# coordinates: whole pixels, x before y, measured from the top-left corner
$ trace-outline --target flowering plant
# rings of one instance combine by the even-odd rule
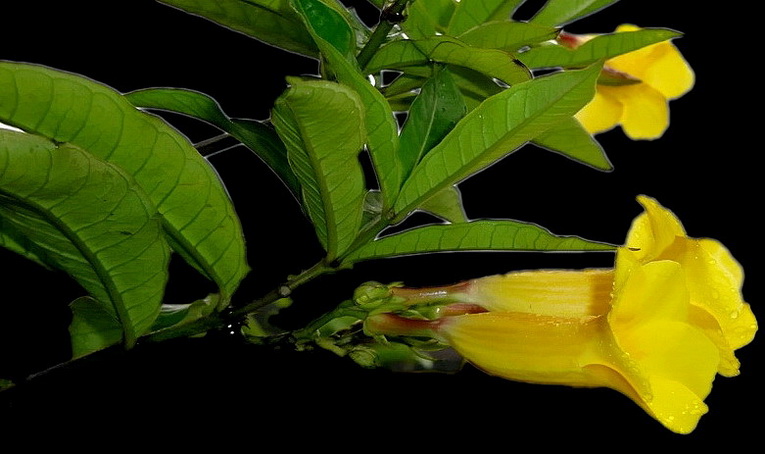
[[[39,377],[98,361],[114,350],[134,354],[157,343],[180,339],[203,342],[223,337],[263,348],[310,350],[319,345],[368,366],[410,370],[456,371],[465,359],[490,372],[518,380],[612,387],[626,394],[674,431],[687,432],[694,426],[715,371],[730,377],[739,371],[735,350],[750,342],[757,322],[740,297],[741,272],[719,242],[688,239],[678,221],[649,199],[625,246],[599,240],[604,232],[576,235],[558,233],[582,231],[567,223],[548,230],[521,209],[526,202],[575,224],[598,202],[569,204],[564,199],[593,181],[601,198],[616,178],[608,138],[590,126],[593,117],[609,128],[619,123],[631,138],[657,137],[666,126],[666,101],[691,88],[693,73],[670,44],[682,34],[669,28],[642,28],[597,35],[573,33],[616,0],[527,2],[515,0],[223,0],[212,4],[190,0],[163,0],[152,6],[171,15],[170,5],[214,30],[215,23],[254,40],[221,47],[249,78],[263,73],[252,69],[253,54],[260,63],[285,54],[311,66],[279,75],[277,91],[262,114],[256,111],[265,96],[259,81],[234,90],[237,71],[204,73],[204,85],[169,89],[161,78],[124,83],[111,79],[98,82],[56,59],[30,63],[28,55],[7,50],[0,64],[0,244],[11,272],[26,275],[24,266],[36,266],[35,279],[56,285],[14,285],[21,294],[8,296],[1,343],[17,349],[29,344],[29,320],[48,313],[29,300],[61,305],[66,314],[51,344],[55,358],[23,353],[0,356],[0,387],[24,394]],[[523,283],[526,289],[492,295],[492,278],[474,279],[441,299],[399,286],[361,286],[353,299],[336,306],[336,293],[316,291],[314,286],[349,277],[348,292],[370,278],[358,275],[388,258],[475,251],[514,252],[617,252],[614,269],[511,272],[503,282]],[[499,171],[508,196],[478,197],[514,210],[510,217],[483,211],[469,185]],[[664,112],[661,121],[633,121],[635,101]],[[512,176],[503,165],[542,159],[509,170],[544,168],[554,174]],[[656,73],[629,66],[631,59],[648,51]],[[202,39],[191,58],[196,62],[209,32],[183,34],[183,42]],[[657,358],[696,358],[698,367],[662,363]],[[208,85],[222,77],[236,104]],[[142,54],[165,48],[156,42],[128,45]],[[139,14],[126,23],[158,21],[160,30],[169,30],[165,20]],[[555,190],[557,205],[537,190],[543,179]],[[524,333],[538,341],[521,345],[502,333]],[[659,328],[675,344],[657,342],[645,333]],[[223,159],[240,159],[242,152],[253,160],[226,170]],[[552,355],[558,333],[565,333],[573,341]],[[658,181],[663,167],[654,165],[640,183]],[[168,50],[159,60],[171,66],[183,60]],[[56,281],[62,274],[75,283],[71,293]],[[684,82],[662,85],[682,67]],[[451,272],[474,273],[474,265],[450,266]],[[673,65],[651,52],[669,48]],[[22,45],[25,29],[3,40]],[[502,254],[532,262],[538,254]],[[412,278],[429,270],[424,267],[392,280]],[[24,18],[11,5],[3,17]],[[600,102],[607,91],[620,104]],[[38,329],[34,345],[52,330]],[[617,231],[593,217],[588,223]],[[125,393],[134,383],[111,386]],[[493,333],[483,323],[506,327]],[[44,298],[30,294],[50,289]],[[661,350],[676,344],[677,353]],[[255,85],[257,96],[244,94]]]

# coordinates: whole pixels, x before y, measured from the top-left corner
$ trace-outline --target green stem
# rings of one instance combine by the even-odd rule
[[[347,257],[361,247],[369,243],[386,228],[390,226],[391,224],[390,220],[383,215],[375,223],[364,230],[356,237],[354,241],[344,254],[335,261],[339,264],[338,269],[346,268],[350,267],[353,263],[346,263],[345,261]]]
[[[222,328],[241,319],[247,315],[280,299],[289,296],[293,290],[321,275],[336,271],[336,268],[332,267],[322,261],[307,270],[293,277],[286,283],[246,305],[226,312],[214,313],[190,323],[157,331],[142,337],[140,341],[153,343],[181,337],[187,337],[203,333],[212,329]]]
[[[410,0],[395,0],[381,11],[381,18],[371,36],[357,56],[357,62],[362,69],[366,66],[382,44],[386,42],[389,34],[396,22],[393,18],[401,16]]]
[[[262,298],[256,300],[249,304],[230,312],[231,317],[238,318],[246,315],[274,302],[279,299],[289,296],[293,290],[299,287],[321,275],[336,271],[337,268],[327,265],[323,260],[312,267],[298,275],[292,278],[286,283],[278,288],[273,290]]]

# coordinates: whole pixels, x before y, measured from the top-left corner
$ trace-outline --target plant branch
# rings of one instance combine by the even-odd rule
[[[410,0],[395,0],[381,11],[380,20],[372,34],[360,52],[357,57],[357,62],[362,69],[366,66],[377,51],[386,41],[390,32],[395,24],[402,21],[402,15],[406,7]]]
[[[255,300],[248,304],[238,308],[232,308],[228,311],[218,312],[192,322],[178,326],[167,328],[147,335],[141,338],[141,342],[154,343],[176,338],[197,335],[211,330],[225,327],[240,320],[247,315],[280,299],[289,296],[293,290],[321,275],[336,271],[334,267],[327,265],[323,260],[299,274],[290,278],[286,283],[279,286],[260,298]]]

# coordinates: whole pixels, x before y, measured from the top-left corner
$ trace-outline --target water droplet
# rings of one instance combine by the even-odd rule
[[[739,311],[737,310],[735,310],[730,313],[730,318],[733,319],[737,319],[739,315]]]

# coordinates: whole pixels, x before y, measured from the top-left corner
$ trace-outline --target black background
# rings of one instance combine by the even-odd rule
[[[47,431],[63,428],[79,439],[92,432],[124,434],[140,441],[148,432],[163,432],[172,440],[201,437],[221,444],[244,442],[256,450],[262,440],[274,439],[285,449],[302,444],[339,447],[447,446],[461,439],[476,447],[522,448],[526,440],[541,448],[556,445],[598,450],[625,447],[606,440],[622,440],[628,444],[700,446],[712,441],[745,443],[757,439],[762,395],[761,339],[739,351],[743,372],[738,378],[718,378],[707,401],[711,409],[691,436],[671,434],[627,399],[608,389],[574,389],[513,383],[467,368],[455,375],[408,375],[365,369],[329,353],[263,349],[221,334],[100,355],[49,373],[20,388],[0,394],[0,414],[24,426]],[[757,315],[762,315],[760,280],[762,243],[759,217],[761,182],[755,156],[760,153],[757,78],[747,59],[756,49],[742,11],[715,8],[684,0],[672,2],[626,0],[566,28],[577,33],[608,33],[621,23],[674,28],[687,34],[675,42],[697,72],[697,85],[691,93],[671,103],[671,127],[661,140],[632,142],[618,129],[598,136],[616,170],[602,173],[543,150],[528,146],[461,185],[469,218],[511,218],[538,223],[554,232],[619,243],[640,208],[634,199],[638,193],[653,196],[679,216],[691,236],[719,238],[741,262],[748,274],[743,293]],[[0,59],[37,63],[82,74],[123,92],[159,85],[194,89],[213,96],[230,116],[266,119],[273,101],[285,87],[284,76],[317,73],[316,62],[269,47],[206,21],[149,0],[122,2],[22,2],[0,9]],[[243,221],[253,271],[237,295],[237,303],[250,300],[277,286],[285,277],[315,263],[322,256],[310,228],[277,180],[247,151],[240,147],[209,158],[226,183]],[[0,376],[24,376],[67,358],[67,303],[82,292],[64,276],[39,269],[1,250],[3,288],[0,317]],[[321,279],[296,293],[296,306],[282,317],[283,324],[296,326],[350,296],[354,287],[365,280],[403,281],[410,285],[444,284],[478,276],[525,268],[610,266],[612,254],[578,254],[491,253],[487,254],[447,254],[383,260]],[[182,302],[205,295],[207,285],[175,263],[176,277],[169,286],[169,298]],[[167,117],[195,142],[216,134],[215,130],[181,117]]]

